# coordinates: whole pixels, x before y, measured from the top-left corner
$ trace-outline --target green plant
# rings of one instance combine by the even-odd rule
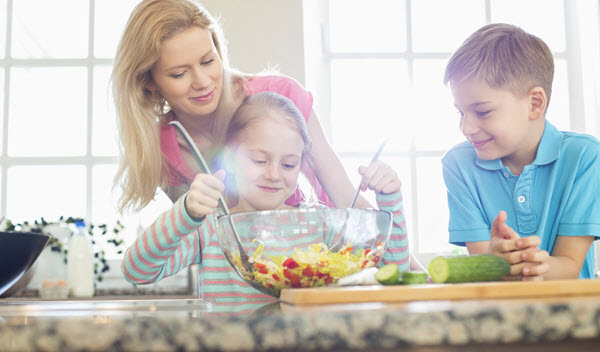
[[[102,238],[108,244],[114,245],[117,254],[122,254],[123,250],[121,249],[125,241],[121,238],[120,234],[124,227],[118,220],[111,228],[105,224],[95,225],[91,223],[86,223],[89,234],[91,238],[94,257],[94,266],[95,278],[97,282],[103,281],[103,274],[109,270],[110,268],[106,259],[106,255],[105,250],[101,250],[97,244],[97,239]],[[31,223],[27,221],[20,223],[14,223],[7,218],[2,226],[4,231],[41,233],[51,236],[47,245],[51,251],[61,254],[66,265],[68,250],[60,240],[50,233],[47,229],[49,225],[68,225],[73,224],[78,221],[84,221],[80,218],[66,217],[61,216],[56,222],[48,222],[42,216],[39,220],[35,220]]]

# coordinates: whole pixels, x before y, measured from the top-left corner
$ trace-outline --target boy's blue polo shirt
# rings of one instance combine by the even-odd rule
[[[600,236],[600,143],[593,136],[569,132],[560,132],[547,121],[534,162],[526,166],[520,176],[513,175],[507,167],[503,166],[500,159],[484,160],[478,158],[474,149],[468,141],[454,146],[442,159],[444,179],[447,187],[450,216],[449,227],[449,243],[463,246],[468,242],[490,240],[490,227],[499,211],[504,210],[508,214],[507,224],[521,236],[537,235],[542,239],[539,248],[552,253],[557,234],[564,236]],[[594,251],[592,246],[588,252],[579,278],[594,278]]]

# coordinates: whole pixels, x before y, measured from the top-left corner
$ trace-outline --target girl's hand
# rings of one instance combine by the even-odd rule
[[[223,193],[225,188],[224,181],[226,174],[224,170],[219,170],[212,175],[200,173],[196,175],[196,176],[190,187],[185,200],[185,206],[188,213],[195,219],[200,219],[214,211],[218,204],[219,199]]]
[[[395,193],[401,191],[401,182],[398,177],[396,172],[391,167],[380,160],[376,160],[367,167],[363,166],[359,167],[358,171],[362,178],[360,186],[361,191],[365,191],[367,189],[372,189],[375,193],[388,194]]]

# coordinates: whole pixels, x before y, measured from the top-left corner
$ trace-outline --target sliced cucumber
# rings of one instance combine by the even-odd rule
[[[384,285],[390,285],[397,284],[400,274],[399,270],[398,265],[394,264],[386,264],[379,269],[375,275],[376,280],[380,283]]]
[[[428,273],[426,272],[410,272],[406,271],[401,273],[401,280],[403,284],[423,284],[427,283]]]
[[[466,282],[489,281],[495,281],[499,280],[510,273],[510,265],[508,261],[503,258],[494,255],[486,254],[481,255],[459,256],[442,256],[434,258],[428,265],[428,270],[433,282],[440,283],[453,283]]]

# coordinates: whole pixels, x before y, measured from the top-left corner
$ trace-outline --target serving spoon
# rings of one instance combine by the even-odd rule
[[[168,123],[175,126],[180,131],[186,142],[190,150],[192,150],[199,167],[204,173],[212,175],[212,173],[201,153],[186,130],[180,122],[174,120]],[[252,273],[253,265],[249,262],[249,258],[242,244],[233,221],[231,217],[228,217],[229,222],[234,234],[235,239],[239,250],[242,264],[244,268],[249,274]],[[226,215],[230,215],[229,209],[221,194],[218,201],[220,206]]]
[[[382,152],[389,139],[385,139],[380,145],[376,152],[373,156],[369,164],[369,166],[374,163],[378,159]],[[340,237],[329,249],[333,252],[338,250],[342,242]],[[349,208],[353,208],[360,192],[360,184],[359,184],[355,193],[353,199]],[[348,219],[347,218],[340,232],[340,236],[343,236],[347,226]]]

